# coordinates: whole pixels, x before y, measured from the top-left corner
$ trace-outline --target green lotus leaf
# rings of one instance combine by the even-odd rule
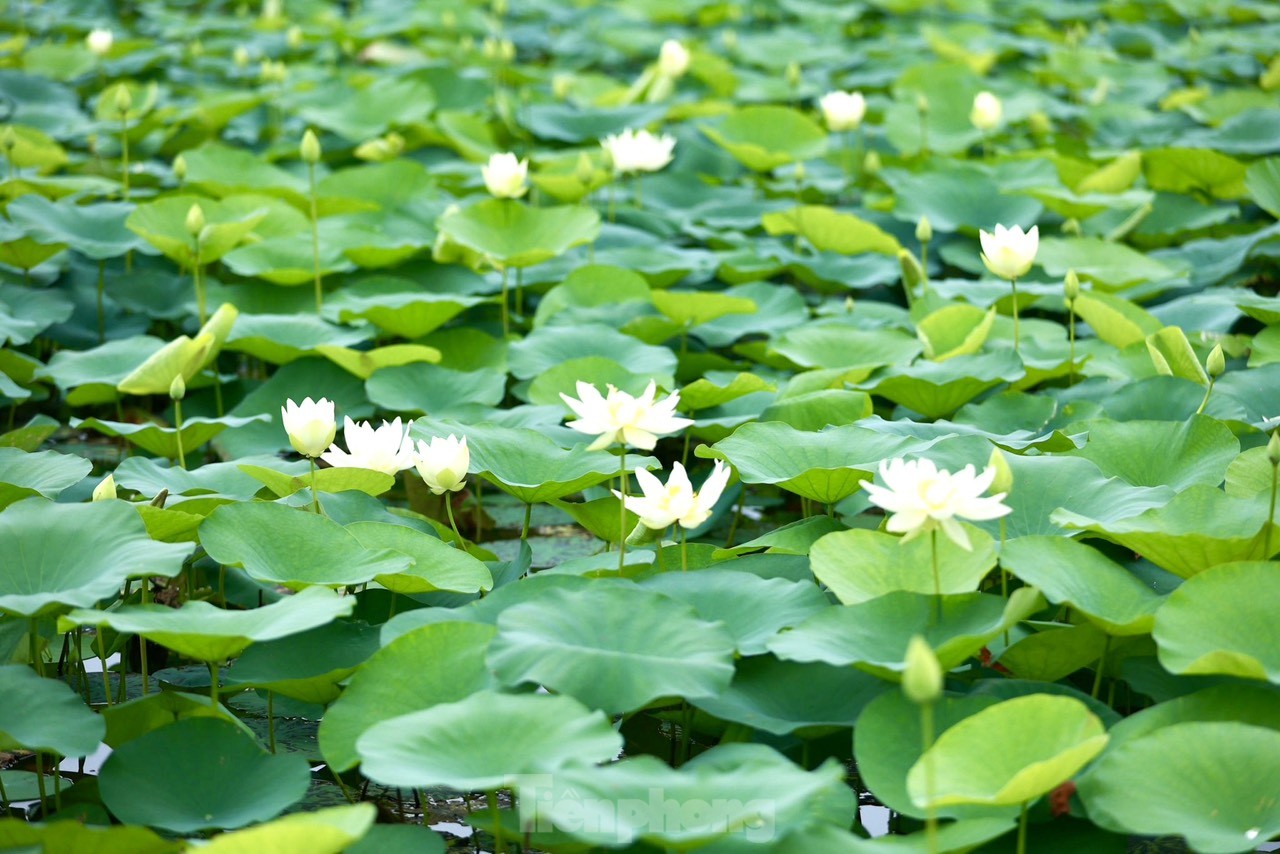
[[[40,496],[50,499],[56,498],[62,491],[78,483],[88,475],[92,468],[91,462],[83,458],[53,451],[39,451],[31,453],[12,447],[0,447],[0,509],[25,498]]]
[[[1232,681],[1164,701],[1125,718],[1110,728],[1111,749],[1156,732],[1170,725],[1188,722],[1236,722],[1280,731],[1280,704],[1276,704],[1277,692],[1275,686],[1257,682]]]
[[[475,593],[492,590],[493,577],[484,563],[464,551],[445,544],[439,539],[407,527],[379,522],[356,522],[346,528],[365,548],[396,551],[407,555],[413,559],[412,565],[396,573],[379,575],[374,579],[384,587],[397,593],[414,594],[436,591],[447,591],[463,593]]]
[[[1103,630],[1090,623],[1075,625],[1056,623],[1029,623],[1030,633],[1012,642],[999,656],[999,664],[1019,679],[1037,683],[1057,683],[1079,670],[1093,665],[1103,667],[1102,657],[1107,651],[1108,638]]]
[[[78,694],[63,682],[42,678],[26,665],[0,665],[0,690],[6,698],[0,717],[0,749],[11,750],[18,748],[50,752],[69,757],[82,757],[95,752],[106,731],[105,721],[88,708]]]
[[[34,239],[47,244],[67,244],[90,259],[103,260],[118,257],[132,250],[140,249],[146,245],[125,227],[125,221],[134,208],[130,204],[122,202],[102,202],[84,205],[66,199],[55,202],[36,194],[26,194],[10,202],[6,209],[7,216]]]
[[[529,694],[517,695],[480,691],[458,701],[439,703],[430,708],[376,722],[358,738],[356,745],[364,775],[382,784],[409,787],[442,786],[462,790],[494,790],[526,774],[549,774],[571,764],[604,762],[616,756],[624,741],[601,712],[590,710],[572,697]]]
[[[124,501],[103,501],[86,504],[56,504],[41,498],[30,498],[7,507],[0,516],[0,552],[8,556],[0,569],[0,611],[18,616],[35,617],[70,607],[88,608],[98,601],[116,595],[127,579],[148,576],[171,578],[180,572],[184,559],[192,552],[192,545],[160,543],[151,539],[136,511]]]
[[[1004,382],[1013,382],[1024,375],[1025,368],[1022,362],[1011,350],[1001,350],[987,353],[956,356],[945,361],[919,361],[906,367],[890,367],[873,376],[859,387],[930,418],[938,418],[951,414],[980,394]]]
[[[1174,278],[1182,271],[1179,267],[1164,263],[1122,244],[1091,237],[1045,238],[1040,242],[1037,260],[1051,277],[1060,278],[1073,269],[1082,280],[1088,280],[1107,290],[1123,290],[1145,282],[1161,282]]]
[[[163,690],[122,702],[117,702],[102,709],[100,714],[106,725],[106,732],[101,741],[114,748],[178,720],[193,717],[214,717],[233,723],[251,735],[252,731],[220,703],[215,703],[209,695],[188,693],[178,690]]]
[[[184,334],[171,341],[147,358],[136,368],[117,384],[117,391],[128,394],[167,394],[175,377],[181,375],[186,383],[190,384],[195,375],[215,360],[239,314],[234,306],[224,303],[208,319],[194,340]]]
[[[932,312],[917,323],[917,333],[924,345],[924,357],[939,362],[958,356],[973,355],[979,351],[987,339],[996,317],[995,306],[985,312],[974,306],[963,304],[954,304]]]
[[[1240,453],[1239,443],[1228,427],[1218,420],[1200,415],[1194,415],[1186,421],[1134,421],[1118,422],[1102,420],[1078,424],[1089,431],[1088,444],[1071,454],[1093,461],[1107,477],[1118,477],[1136,486],[1154,487],[1164,485],[1180,491],[1196,483],[1215,487],[1223,482],[1231,463]]]
[[[991,230],[998,223],[1007,225],[1020,224],[1027,228],[1034,223],[1042,209],[1041,204],[1033,198],[1003,192],[998,180],[978,165],[951,162],[944,167],[915,173],[899,169],[884,169],[878,175],[895,193],[897,200],[893,216],[913,224],[926,216],[937,234],[965,230],[972,236],[980,229]],[[912,121],[918,125],[918,119],[912,115]]]
[[[157,605],[125,606],[113,611],[77,610],[59,618],[59,623],[68,627],[85,626],[107,626],[118,632],[140,635],[188,657],[207,662],[221,662],[238,656],[253,643],[272,640],[324,625],[339,617],[350,616],[356,601],[350,597],[341,597],[321,587],[311,587],[271,604],[248,611],[222,610],[205,601],[192,600],[175,609]]]
[[[54,354],[46,365],[35,372],[35,379],[49,379],[63,392],[68,405],[77,406],[116,401],[122,396],[115,386],[138,366],[164,346],[165,342],[150,336],[135,336],[109,342],[80,352],[67,349]]]
[[[575,246],[595,241],[600,227],[599,215],[592,209],[582,206],[566,206],[547,208],[532,208],[513,200],[492,199],[443,215],[435,225],[442,236],[497,266],[521,268],[533,266],[559,256]]]
[[[357,669],[343,693],[327,711],[321,723],[318,735],[321,753],[334,769],[345,772],[359,763],[356,740],[376,723],[443,703],[458,701],[492,686],[492,678],[484,662],[485,651],[496,630],[491,626],[478,623],[442,622],[415,628],[389,641]]]
[[[980,711],[944,731],[908,772],[907,787],[912,800],[921,807],[969,803],[1004,806],[1026,803],[1045,794],[1075,774],[1104,749],[1108,740],[1103,723],[1081,702],[1069,697],[1035,694],[1004,701]],[[994,752],[990,746],[998,740],[1002,748]]]
[[[372,330],[339,327],[313,315],[260,315],[241,315],[225,344],[226,349],[243,352],[276,365],[283,365],[318,351],[322,345],[344,347],[359,344],[373,337]]]
[[[892,593],[858,604],[830,608],[770,640],[767,646],[779,659],[804,662],[819,661],[838,666],[854,664],[876,675],[896,682],[904,671],[907,645],[913,635],[922,635],[936,653],[945,672],[979,652],[986,643],[1036,611],[1044,600],[1034,588],[1024,587],[1014,591],[1007,602],[999,597],[978,593],[941,596],[941,618],[938,614],[938,597],[902,591]]]
[[[1280,634],[1270,616],[1278,598],[1272,575],[1276,568],[1273,563],[1257,561],[1232,563],[1216,566],[1190,578],[1172,593],[1156,614],[1154,634],[1161,664],[1173,674],[1224,674],[1280,683]]]
[[[896,257],[901,247],[897,239],[874,224],[851,214],[838,212],[829,207],[811,205],[763,215],[762,223],[767,233],[774,235],[799,235],[820,251],[851,255],[873,252]]]
[[[1261,501],[1231,497],[1216,487],[1199,484],[1184,489],[1167,503],[1124,518],[1104,520],[1068,510],[1054,511],[1053,521],[1070,529],[1087,530],[1133,550],[1167,571],[1186,578],[1222,563],[1266,559],[1266,531],[1268,524],[1267,508]],[[1270,545],[1273,554],[1280,547],[1280,538]]]
[[[379,648],[379,630],[362,623],[335,621],[326,625],[278,639],[254,644],[246,650],[223,676],[223,685],[261,688],[308,703],[328,704],[342,692],[339,685]]]
[[[204,846],[208,854],[246,854],[257,851],[305,850],[310,854],[339,854],[358,851],[358,843],[368,840],[375,828],[376,808],[372,803],[357,803],[284,816],[253,827],[217,835]],[[414,841],[422,854],[443,854],[443,840],[429,831],[424,831]],[[433,839],[441,842],[438,849],[433,849],[429,843]],[[389,846],[383,845],[378,850],[387,851]]]
[[[723,293],[699,291],[658,290],[653,292],[651,298],[654,305],[662,314],[679,326],[685,328],[696,326],[730,315],[751,314],[757,311],[755,303],[748,299]]]
[[[325,301],[326,312],[337,312],[338,320],[344,324],[359,319],[367,320],[390,334],[411,340],[423,337],[440,327],[469,308],[482,302],[482,298],[465,294],[424,292],[417,284],[405,280],[377,278],[344,288]]]
[[[366,388],[370,402],[391,411],[415,414],[430,413],[433,417],[480,421],[479,414],[489,412],[501,403],[506,393],[506,374],[487,368],[474,371],[461,371],[421,362],[416,363],[380,368],[367,378]]]
[[[873,369],[908,362],[923,349],[917,339],[901,331],[889,329],[861,330],[837,321],[819,321],[787,330],[770,344],[770,349],[803,367],[843,369],[851,381],[863,380]]]
[[[852,791],[845,785],[843,768],[833,759],[807,772],[764,744],[719,744],[675,769],[653,756],[630,757],[597,769],[580,763],[558,769],[551,778],[527,777],[517,780],[518,799],[532,811],[523,817],[540,827],[554,827],[587,844],[613,846],[643,840],[666,849],[685,850],[707,846],[706,850],[717,850],[716,841],[753,848],[802,829],[827,825],[843,828],[856,804]],[[673,804],[716,804],[720,808],[700,812],[682,811],[680,821],[656,821],[649,810],[615,811],[614,803],[645,805],[655,790]]]
[[[298,231],[296,233],[273,237],[238,247],[227,253],[222,260],[226,267],[239,276],[262,279],[283,286],[293,286],[313,283],[318,263],[311,235]],[[353,271],[357,266],[343,254],[342,247],[322,240],[319,249],[318,261],[319,275],[326,276]]]
[[[717,125],[701,125],[701,131],[746,167],[758,172],[768,172],[782,165],[821,157],[827,151],[827,134],[813,120],[796,110],[779,106],[749,106],[733,111]]]
[[[52,325],[66,321],[71,317],[73,305],[65,296],[54,291],[45,291],[11,285],[0,285],[0,344],[7,343],[12,346],[27,344]]]
[[[775,386],[766,380],[753,373],[726,374],[711,374],[697,379],[680,389],[679,409],[684,412],[693,412],[719,406],[752,393],[775,390]]]
[[[168,459],[177,459],[179,455],[179,431],[172,427],[165,427],[155,423],[138,424],[104,420],[93,418],[83,419],[71,418],[71,427],[90,429],[108,436],[120,437],[150,453]],[[193,417],[184,419],[181,430],[181,443],[184,453],[192,453],[226,430],[258,422],[268,422],[269,416],[261,415],[244,418],[229,415],[218,418]]]
[[[271,467],[246,464],[240,464],[237,468],[243,473],[266,487],[278,498],[283,498],[302,490],[314,488],[316,492],[338,493],[352,489],[374,496],[382,495],[395,485],[395,477],[384,472],[352,467],[333,467],[316,470],[313,479],[309,471],[300,471],[296,474]]]
[[[771,655],[762,655],[739,660],[732,683],[718,695],[697,700],[695,704],[699,709],[726,721],[739,723],[780,736],[796,732],[817,734],[836,728],[851,727],[867,704],[885,691],[896,690],[883,680],[854,668],[838,667],[820,662],[804,663],[782,661]]]
[[[104,827],[82,824],[77,821],[56,821],[45,824],[31,823],[24,819],[6,818],[0,820],[0,845],[19,850],[93,851],[97,854],[178,854],[187,843],[176,839],[166,839],[143,827],[116,826]],[[11,797],[17,799],[19,793],[6,782],[6,788]]]
[[[1213,854],[1254,851],[1261,842],[1280,834],[1280,802],[1258,794],[1280,789],[1280,768],[1272,759],[1280,749],[1280,731],[1233,721],[1190,722],[1172,724],[1109,749],[1079,783],[1079,794],[1093,822],[1116,832],[1150,835],[1182,835],[1194,850]]]
[[[215,828],[235,828],[271,818],[303,797],[311,778],[306,758],[298,754],[269,754],[234,724],[215,718],[186,718],[149,733],[115,749],[99,771],[98,782],[103,802],[121,822],[150,826],[179,833],[188,833]]]
[[[1147,348],[1158,375],[1173,376],[1192,381],[1204,386],[1209,385],[1209,378],[1196,354],[1182,329],[1175,326],[1168,326],[1146,337]]]
[[[749,541],[715,553],[715,560],[721,560],[730,555],[739,555],[761,551],[790,555],[808,555],[814,543],[819,539],[832,532],[844,530],[844,526],[834,518],[823,515],[818,515],[790,522]]]
[[[302,511],[285,505],[265,502],[225,504],[213,512],[200,528],[201,544],[213,559],[224,565],[242,566],[250,577],[260,581],[299,587],[310,585],[340,586],[367,583],[378,576],[399,573],[413,564],[408,555],[389,550],[368,548],[336,522],[322,515]]]
[[[191,195],[177,195],[139,204],[126,220],[126,226],[167,257],[185,269],[189,269],[197,260],[196,242],[186,227],[186,218],[192,206],[199,204],[207,223],[200,234],[198,260],[203,266],[217,261],[245,240],[266,217],[269,211],[264,207],[243,212],[226,203]]]
[[[722,627],[699,619],[693,607],[647,590],[612,587],[599,589],[553,590],[533,600],[510,606],[498,616],[498,634],[488,650],[487,661],[502,682],[514,686],[528,681],[574,697],[588,705],[611,713],[633,711],[654,700],[671,696],[696,697],[715,695],[728,685],[733,673],[734,638]]]
[[[1095,549],[1078,541],[1051,536],[1031,535],[1007,542],[1000,553],[1001,566],[1024,581],[1040,589],[1050,603],[1067,605],[1083,614],[1109,634],[1122,636],[1147,634],[1153,629],[1156,611],[1165,600],[1134,575]]]
[[[864,529],[831,532],[814,543],[809,553],[813,575],[846,605],[864,602],[894,591],[908,591],[925,594],[935,591],[930,537],[920,537],[905,543],[900,536]],[[995,541],[983,531],[964,524],[973,549],[966,551],[946,537],[939,537],[937,543],[938,577],[943,594],[969,593],[977,590],[982,580],[996,564]]]
[[[216,142],[208,142],[200,146],[183,152],[186,169],[185,183],[221,198],[247,192],[279,196],[301,210],[305,210],[310,202],[306,177],[290,173],[245,150],[233,148]]]
[[[645,344],[617,330],[596,324],[571,327],[548,326],[536,329],[521,341],[510,344],[511,374],[520,379],[532,379],[570,360],[593,356],[605,357],[618,363],[634,374],[651,376],[667,387],[674,385],[674,381],[666,382],[676,371],[676,355],[668,348]]]
[[[307,123],[333,132],[353,142],[359,142],[382,135],[393,125],[410,125],[425,120],[435,105],[435,97],[431,87],[422,81],[405,77],[378,76],[364,86],[333,76],[297,100],[297,114]]]
[[[1224,199],[1233,199],[1245,196],[1247,171],[1244,163],[1216,151],[1197,148],[1157,148],[1143,151],[1142,161],[1143,172],[1149,186],[1157,190],[1176,193],[1197,192]]]
[[[663,573],[641,582],[640,586],[693,606],[699,618],[711,622],[719,621],[734,638],[738,654],[755,655],[765,652],[765,642],[779,631],[802,622],[810,616],[829,607],[827,599],[812,584],[775,578],[765,579],[748,572],[726,568],[701,570],[697,572]]]

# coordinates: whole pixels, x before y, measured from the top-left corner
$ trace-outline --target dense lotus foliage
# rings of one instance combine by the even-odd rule
[[[946,0],[185,0],[16,0],[0,16],[0,848],[59,852],[581,850],[744,852],[1253,850],[1280,835],[1280,566],[1276,508],[1280,417],[1280,9],[1272,0]]]

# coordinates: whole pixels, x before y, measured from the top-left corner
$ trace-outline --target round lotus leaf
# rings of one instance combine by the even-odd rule
[[[754,171],[767,172],[785,164],[821,157],[827,150],[827,134],[817,123],[799,111],[787,107],[767,105],[746,107],[729,114],[720,124],[703,126],[702,131],[741,163]]]
[[[518,201],[503,199],[489,199],[465,208],[446,213],[435,224],[443,237],[496,265],[517,268],[533,266],[562,254],[571,248],[594,240],[600,231],[600,217],[593,209],[583,206],[566,206],[543,208],[532,208]]]
[[[86,504],[56,504],[41,498],[30,498],[7,507],[0,516],[0,553],[6,557],[0,563],[0,611],[29,618],[69,607],[89,607],[100,600],[117,594],[127,579],[144,576],[174,577],[181,570],[184,559],[191,553],[193,545],[163,543],[152,540],[136,510],[124,501],[103,501]]]
[[[1251,851],[1280,832],[1280,762],[1280,731],[1233,721],[1178,722],[1109,749],[1079,783],[1079,793],[1094,823],[1117,832],[1151,835],[1177,834],[1185,837],[1192,850],[1213,854]]]
[[[515,695],[481,691],[462,699],[378,722],[366,730],[355,743],[364,774],[378,783],[403,787],[445,786],[462,791],[490,791],[510,784],[522,774],[548,774],[570,764],[593,764],[614,759],[624,742],[602,712],[590,710],[571,697],[535,694]]]
[[[26,665],[0,666],[0,695],[6,699],[0,706],[0,749],[21,748],[51,752],[70,757],[86,756],[96,750],[106,731],[106,722],[86,706],[81,697],[64,682],[42,678]]]
[[[123,823],[150,826],[178,833],[191,833],[214,828],[235,828],[272,818],[303,797],[310,783],[310,769],[304,756],[297,754],[270,754],[235,725],[219,719],[199,717],[180,720],[118,747],[102,766],[97,780],[104,805]]]
[[[968,803],[1001,806],[1023,804],[1041,796],[1074,775],[1105,748],[1108,738],[1102,721],[1081,702],[1069,697],[1033,694],[998,703],[963,720],[941,734],[907,774],[907,787],[912,800],[921,807]]]
[[[293,852],[311,854],[334,854],[354,850],[351,846],[365,838],[374,826],[376,807],[371,803],[365,802],[288,815],[253,827],[218,835],[202,848],[205,854],[256,854],[268,851],[286,854]]]
[[[721,625],[700,620],[691,606],[648,590],[623,586],[549,590],[534,600],[509,606],[498,617],[498,634],[490,647],[487,660],[499,679],[510,686],[531,682],[574,697],[590,706],[614,713],[633,711],[660,697],[700,697],[716,695],[728,686],[733,673],[734,640]]]
[[[827,534],[812,545],[810,556],[813,575],[845,604],[857,604],[897,590],[931,594],[935,591],[930,537],[919,537],[907,542],[898,536],[866,529],[855,529]],[[937,540],[938,576],[943,594],[956,594],[976,591],[981,581],[996,564],[995,542],[988,534],[972,526],[965,525],[972,549],[966,551],[944,536]]]
[[[1199,674],[1223,674],[1280,683],[1280,626],[1274,618],[1280,606],[1280,586],[1276,582],[1277,563],[1256,561],[1224,564],[1205,571],[1187,580],[1174,591],[1156,614],[1154,634],[1161,664],[1172,673],[1188,675]]]
[[[53,499],[65,489],[79,483],[92,469],[92,463],[82,457],[50,451],[28,452],[15,447],[0,447],[0,509],[24,498],[39,496]]]

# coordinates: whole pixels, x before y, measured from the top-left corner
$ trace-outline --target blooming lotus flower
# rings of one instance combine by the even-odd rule
[[[908,461],[899,458],[880,464],[879,473],[885,487],[869,482],[862,483],[873,503],[891,513],[886,528],[889,532],[905,534],[903,543],[939,528],[954,542],[966,550],[972,550],[968,536],[957,520],[962,519],[981,521],[999,518],[1011,512],[1011,508],[1002,503],[1005,492],[983,497],[996,475],[996,469],[988,465],[979,476],[971,464],[954,474],[938,468],[928,459]]]
[[[355,422],[349,417],[344,417],[343,435],[348,451],[343,451],[335,444],[331,444],[329,449],[320,457],[334,467],[350,467],[370,469],[393,475],[414,465],[412,440],[407,435],[408,425],[402,425],[399,417],[389,423],[385,421],[376,430],[370,422]]]
[[[85,37],[85,43],[88,50],[95,55],[101,57],[106,55],[111,51],[114,41],[114,37],[113,33],[110,29],[98,28],[93,30]]]
[[[988,270],[1004,279],[1015,280],[1027,273],[1033,264],[1038,248],[1038,226],[1034,226],[1025,234],[1019,225],[1007,229],[1002,225],[996,225],[994,234],[980,230],[980,239],[982,250],[982,259]]]
[[[859,92],[832,91],[819,98],[819,105],[828,128],[835,132],[857,129],[866,113],[866,102],[864,96]]]
[[[607,136],[602,140],[601,145],[608,155],[615,171],[619,173],[651,172],[658,171],[672,161],[676,139],[668,135],[656,136],[646,130],[634,131],[626,128],[621,134]]]
[[[684,75],[688,69],[691,59],[689,51],[678,41],[669,39],[664,42],[660,49],[658,64],[658,71],[660,75],[672,79],[678,78]]]
[[[576,387],[579,399],[573,399],[562,393],[561,398],[579,417],[575,420],[567,422],[567,426],[580,432],[598,436],[589,446],[589,450],[599,450],[616,442],[646,450],[653,449],[659,436],[677,432],[692,424],[692,420],[675,416],[675,408],[679,400],[679,394],[675,392],[655,403],[656,383],[651,380],[642,396],[637,398],[611,385],[607,386],[607,396],[602,396],[592,384],[578,380]]]
[[[282,422],[293,448],[301,455],[312,458],[319,457],[334,440],[337,431],[333,401],[323,398],[313,402],[308,396],[301,404],[295,404],[290,398],[282,409]]]
[[[487,189],[495,198],[518,198],[524,195],[528,189],[526,184],[528,167],[528,159],[518,161],[514,153],[494,153],[486,164],[481,167],[482,175]]]
[[[658,478],[643,468],[637,468],[634,473],[643,492],[642,496],[627,496],[623,499],[627,509],[637,514],[642,524],[651,529],[663,530],[675,522],[687,529],[696,528],[707,520],[727,483],[732,470],[717,459],[712,472],[699,491],[695,492],[682,463],[675,463],[667,483],[663,485]],[[619,491],[614,490],[614,495],[623,498]]]
[[[988,91],[982,91],[975,96],[970,114],[970,121],[978,129],[984,132],[992,130],[1000,125],[1003,118],[1003,109],[1001,101],[992,93]]]
[[[414,465],[426,484],[434,495],[441,495],[447,492],[456,492],[463,489],[469,468],[470,458],[465,436],[460,440],[450,433],[449,438],[433,437],[429,443],[419,440],[413,456]]]

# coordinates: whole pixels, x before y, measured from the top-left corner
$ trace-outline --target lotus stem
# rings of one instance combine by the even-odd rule
[[[308,162],[309,194],[312,246],[312,253],[316,312],[318,316],[322,313],[323,300],[322,281],[320,263],[320,246],[318,228],[318,206],[316,185],[315,162]]]
[[[665,572],[664,542],[669,528],[663,530],[659,537],[656,549],[656,555],[659,573]]]
[[[147,642],[145,638],[139,635],[139,650],[140,668],[142,684],[141,688],[143,696],[147,696],[149,692],[149,672]],[[150,587],[151,581],[150,577],[143,577],[140,590],[141,601],[143,605],[148,604],[150,599]]]
[[[1001,562],[999,567],[1002,598],[1008,600],[1008,572]],[[1002,516],[999,522],[999,535],[1000,553],[1002,554],[1006,539],[1007,530],[1006,519]],[[1003,634],[1003,640],[1006,647],[1008,646],[1009,640],[1008,630],[1006,629]]]
[[[198,234],[194,239],[194,247],[192,267],[193,283],[197,304],[197,310],[199,323],[203,327],[207,319],[206,304],[206,297],[202,266],[200,257],[201,251],[201,242]]]
[[[1203,413],[1209,401],[1215,382],[1215,377],[1209,377],[1209,380],[1206,392],[1195,414],[1199,415]]]
[[[620,506],[619,517],[620,521],[619,536],[619,572],[623,572],[625,565],[626,541],[628,532],[626,530],[626,500],[628,496],[628,479],[626,465],[626,446],[624,442],[621,449],[620,462]]]
[[[0,776],[0,814],[8,815],[9,810],[9,800],[3,782],[3,778]]]
[[[185,459],[185,452],[183,443],[182,432],[183,420],[181,399],[173,399],[174,408],[175,436],[177,448],[178,461],[181,468],[185,470],[187,467]]]
[[[96,301],[99,343],[105,343],[105,311],[104,304],[105,282],[105,259],[99,259],[98,264],[97,295]]]
[[[1026,854],[1028,802],[1023,802],[1021,806],[1017,840],[1017,854]]]
[[[521,534],[521,541],[526,543],[530,531],[531,523],[532,503],[526,503]]]
[[[687,572],[688,566],[687,537],[687,529],[682,526],[680,528],[681,567],[681,572]]]
[[[267,714],[269,745],[269,749],[272,754],[276,753],[276,741],[274,719],[274,691],[267,690]]]
[[[509,312],[508,308],[509,292],[509,269],[504,265],[502,269],[501,296],[501,319],[504,338],[509,334]]]
[[[516,270],[515,305],[515,312],[518,317],[523,318],[524,313],[523,292],[523,268],[519,266]]]
[[[318,500],[318,492],[316,486],[316,473],[315,458],[308,457],[310,469],[310,481],[312,497],[312,511],[319,516],[321,512]]]
[[[1011,285],[1013,298],[1012,305],[1012,310],[1014,337],[1014,353],[1018,355],[1020,342],[1019,321],[1019,312],[1016,285],[1016,279],[1011,279]]]
[[[493,825],[494,850],[495,854],[502,854],[506,846],[498,803],[496,790],[486,792],[486,799]]]
[[[47,796],[43,758],[42,752],[38,750],[35,753],[35,760],[37,780],[40,802],[40,813],[42,819],[46,818],[46,804]]]
[[[104,691],[104,702],[109,708],[112,704],[112,698],[111,694],[107,660],[108,659],[102,625],[96,629],[96,639],[99,651],[99,656],[102,663],[101,673]]]
[[[938,824],[933,798],[935,786],[933,758],[927,755],[934,741],[935,722],[933,701],[920,704],[921,735],[922,741],[922,759],[924,763],[926,795],[926,837],[929,854],[935,854],[939,851],[937,838]]]
[[[1263,560],[1269,560],[1271,553],[1272,531],[1275,526],[1274,520],[1277,500],[1277,491],[1280,486],[1280,464],[1272,463],[1273,470],[1268,515],[1264,528],[1264,547]]]
[[[121,152],[121,188],[123,200],[128,201],[130,194],[129,165],[130,157],[127,120],[128,112],[124,110],[121,114],[120,130]]]
[[[939,566],[937,529],[935,527],[931,532],[931,550],[932,570],[936,597],[935,602],[936,607],[935,614],[937,621],[941,623],[942,615],[942,596]]]
[[[453,511],[452,504],[451,495],[447,492],[444,497],[444,501],[447,517],[455,537],[455,546],[459,549],[465,550],[464,541],[457,527]]]
[[[1076,333],[1075,327],[1076,319],[1076,314],[1074,308],[1074,300],[1071,300],[1068,305],[1069,315],[1069,324],[1068,328],[1069,336],[1069,385],[1074,385],[1075,381],[1075,355]]]
[[[33,667],[38,675],[44,677],[43,659],[39,647],[39,641],[37,621],[34,617],[29,620],[28,633],[28,640],[29,656]]]
[[[211,680],[210,693],[212,707],[216,708],[220,701],[219,693],[220,689],[219,680],[220,676],[218,663],[212,662],[207,662]]]
[[[1107,656],[1109,651],[1111,636],[1108,634],[1104,636],[1104,644],[1102,652],[1098,660],[1097,667],[1091,693],[1091,697],[1098,698]]]

